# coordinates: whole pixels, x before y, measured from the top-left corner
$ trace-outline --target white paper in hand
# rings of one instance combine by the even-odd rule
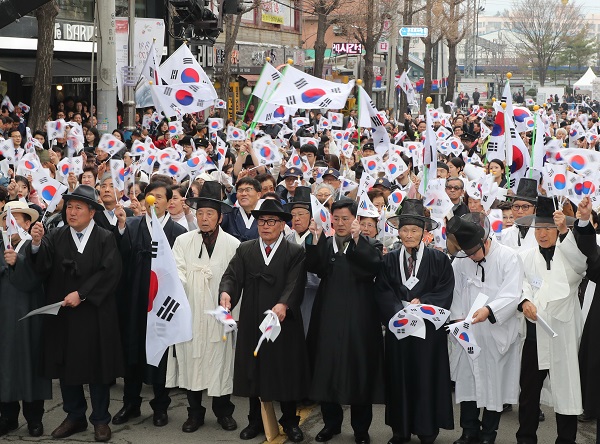
[[[62,302],[63,301],[52,304],[33,310],[19,320],[19,321],[32,316],[41,314],[56,315],[57,315],[61,307],[63,302]]]

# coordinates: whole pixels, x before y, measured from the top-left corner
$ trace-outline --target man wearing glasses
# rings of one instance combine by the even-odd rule
[[[258,229],[257,224],[252,212],[260,206],[259,202],[262,192],[262,187],[260,182],[253,178],[245,177],[236,182],[236,189],[238,206],[234,207],[230,213],[224,213],[221,228],[226,232],[238,239],[239,241],[244,242],[258,237]]]
[[[310,195],[311,195],[310,187],[300,186],[296,188],[294,202],[286,205],[286,209],[291,213],[292,218],[291,222],[292,232],[287,235],[286,239],[291,242],[300,245],[304,248],[306,242],[313,241],[310,237],[309,225],[312,220],[311,203]],[[307,272],[307,279],[301,306],[305,335],[307,334],[308,328],[310,321],[312,308],[320,281],[319,277],[313,273]]]
[[[522,178],[519,183],[516,194],[512,199],[512,211],[515,220],[526,216],[530,216],[534,214],[537,200],[537,184],[536,180],[527,178]],[[516,224],[502,232],[501,243],[516,250],[524,250],[538,246],[535,238],[534,231],[528,226],[518,226]]]
[[[219,288],[221,306],[230,310],[238,304],[243,293],[240,310],[238,338],[235,352],[233,390],[234,395],[250,398],[249,425],[239,434],[242,440],[253,439],[264,431],[261,416],[261,401],[280,401],[282,416],[279,421],[291,442],[299,442],[304,439],[296,412],[297,401],[306,398],[308,385],[308,362],[300,307],[305,287],[304,252],[302,247],[285,239],[283,233],[286,222],[291,221],[291,213],[285,212],[279,200],[267,199],[262,204],[260,210],[253,210],[252,215],[256,220],[259,239],[241,243],[222,277]],[[254,355],[261,333],[259,327],[267,310],[272,310],[281,324],[281,332],[274,342],[263,342],[258,354]]]
[[[454,215],[459,217],[465,214],[470,213],[468,207],[462,200],[464,192],[464,183],[459,177],[453,177],[446,180],[445,188],[446,192],[453,204],[452,210]]]
[[[341,432],[343,417],[342,405],[351,405],[351,421],[356,444],[370,443],[368,431],[372,420],[372,403],[383,403],[383,337],[374,295],[374,279],[383,263],[381,243],[362,234],[357,216],[358,206],[354,200],[343,197],[332,204],[332,219],[335,236],[327,238],[316,226],[316,222],[311,222],[312,243],[306,245],[307,269],[322,278],[317,294],[307,340],[309,345],[314,372],[309,398],[321,402],[324,426],[314,439],[318,442],[326,442]]]

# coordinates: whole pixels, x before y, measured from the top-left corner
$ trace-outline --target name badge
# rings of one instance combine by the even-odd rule
[[[406,282],[404,285],[410,290],[419,282],[419,279],[414,276],[411,276]]]
[[[530,284],[534,287],[538,289],[542,287],[543,281],[541,278],[537,277],[536,277],[531,280]]]

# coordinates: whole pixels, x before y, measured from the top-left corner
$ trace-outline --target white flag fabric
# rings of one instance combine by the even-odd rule
[[[191,52],[187,44],[183,44],[159,67],[162,78],[168,85],[183,84],[195,84],[202,88],[210,97],[211,102],[207,107],[213,105],[218,96],[210,79]]]
[[[415,92],[412,83],[409,79],[406,71],[403,72],[398,80],[397,84],[407,96],[407,104],[411,104],[415,103]]]
[[[217,96],[213,86],[200,83],[187,84],[183,83],[163,86],[154,86],[150,88],[155,106],[167,116],[177,115],[202,111],[212,106]]]
[[[114,189],[120,191],[124,191],[125,187],[125,183],[124,160],[110,159],[110,170],[112,178],[113,184]]]
[[[62,197],[62,195],[67,189],[67,187],[51,177],[43,170],[40,170],[32,174],[33,179],[32,186],[40,197],[47,203],[47,211],[52,212]]]
[[[331,231],[331,216],[327,208],[322,204],[319,201],[313,194],[310,195],[311,203],[312,216],[318,228],[323,228],[323,235]]]
[[[282,123],[288,120],[290,116],[295,112],[297,108],[274,104],[268,103],[262,103],[257,112],[253,120],[254,122],[266,124]]]
[[[50,121],[46,122],[46,127],[48,139],[51,140],[58,138],[63,138],[65,133],[66,127],[66,123],[64,119],[59,119],[55,121]]]
[[[368,94],[361,85],[358,88],[358,121],[357,126],[365,128],[376,128],[384,125],[382,118],[375,107],[373,102]]]
[[[330,123],[332,128],[342,128],[343,126],[343,121],[344,117],[342,113],[328,112],[328,119]]]
[[[1,104],[0,102],[0,107],[5,106],[8,108],[9,112],[14,112],[14,106],[11,100],[8,95],[5,95],[3,98]]]
[[[282,76],[282,74],[269,63],[267,62],[262,69],[261,74],[252,92],[253,95],[266,101],[277,86]]]
[[[357,215],[363,217],[369,217],[379,219],[380,215],[379,211],[377,209],[369,198],[367,193],[364,193],[360,198],[358,206]]]
[[[322,108],[337,109],[344,108],[347,99],[354,86],[354,79],[347,84],[337,83],[317,78],[301,71],[291,66],[286,66],[278,87],[268,98],[268,103],[290,106],[307,109],[318,109]]]
[[[259,139],[255,140],[252,145],[253,149],[258,161],[259,165],[267,165],[272,164],[281,160],[281,155],[277,147],[274,143],[270,136],[264,136]]]
[[[151,80],[155,86],[162,85],[160,73],[159,64],[161,56],[158,52],[154,41],[153,41],[146,60],[143,67],[140,75],[144,77],[148,80]]]
[[[243,130],[234,126],[230,125],[227,128],[227,133],[226,137],[227,141],[242,141],[246,140],[246,132]]]
[[[175,261],[170,245],[161,225],[157,218],[154,208],[152,206],[152,254],[146,338],[146,359],[148,364],[157,367],[169,346],[191,340],[192,336],[192,316],[190,306],[182,284],[179,278]]]
[[[111,156],[113,156],[117,153],[122,149],[125,148],[125,144],[118,139],[110,133],[104,133],[101,138],[98,145],[98,148],[106,152]]]

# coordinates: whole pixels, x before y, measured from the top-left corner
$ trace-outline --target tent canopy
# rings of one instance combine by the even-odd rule
[[[573,85],[575,90],[587,90],[592,91],[592,82],[597,78],[590,66],[586,73]]]

